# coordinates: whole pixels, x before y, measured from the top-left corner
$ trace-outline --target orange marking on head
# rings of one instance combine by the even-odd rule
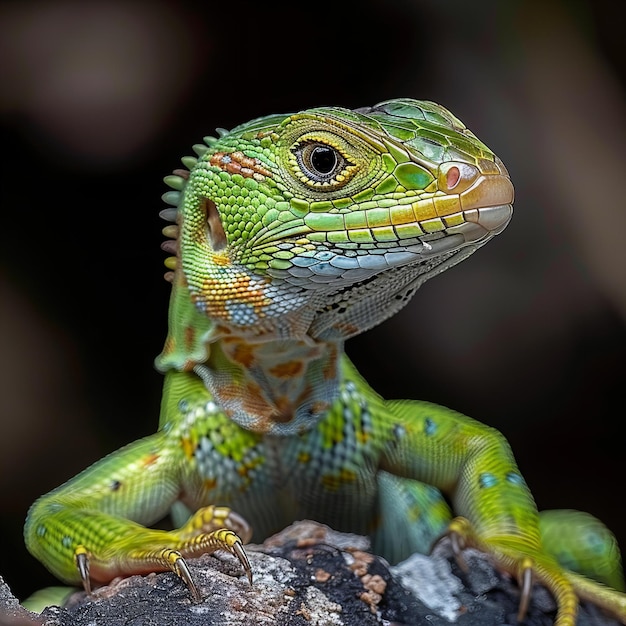
[[[222,166],[222,170],[223,169],[229,173],[234,174],[240,174],[242,169],[240,164],[234,161],[232,161]]]
[[[231,174],[239,174],[245,177],[253,177],[260,174],[265,177],[271,177],[271,172],[262,166],[260,159],[245,156],[241,151],[237,151],[229,153],[220,151],[215,153],[210,157],[209,162],[211,165],[216,167]]]
[[[284,363],[280,363],[269,369],[270,374],[278,378],[291,378],[302,374],[304,367],[303,361],[293,360]]]
[[[215,479],[209,478],[205,478],[203,481],[203,487],[208,490],[212,490],[213,489],[217,486],[217,482]]]

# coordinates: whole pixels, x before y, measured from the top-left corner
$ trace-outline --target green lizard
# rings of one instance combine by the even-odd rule
[[[173,206],[161,215],[173,223],[164,228],[172,288],[167,341],[155,364],[165,375],[159,431],[113,453],[33,504],[24,527],[27,547],[54,575],[69,583],[109,582],[114,576],[170,569],[182,577],[196,601],[201,599],[185,559],[206,552],[225,548],[237,557],[251,582],[252,574],[243,544],[251,538],[258,541],[296,519],[311,518],[341,530],[370,534],[376,551],[394,562],[415,551],[427,551],[438,536],[448,533],[459,560],[466,545],[487,552],[498,567],[517,577],[521,586],[520,618],[524,616],[534,580],[551,590],[558,605],[556,625],[573,626],[580,598],[594,602],[626,622],[626,599],[619,554],[613,535],[593,517],[573,511],[539,514],[506,442],[498,432],[450,409],[420,401],[385,401],[368,386],[344,353],[345,340],[378,324],[401,309],[424,281],[457,263],[504,229],[512,215],[513,187],[503,163],[450,112],[432,102],[398,99],[361,109],[323,108],[261,118],[207,139],[165,181],[172,189],[163,198]],[[183,505],[193,515],[173,531],[148,528]],[[444,494],[458,517],[453,519]]]

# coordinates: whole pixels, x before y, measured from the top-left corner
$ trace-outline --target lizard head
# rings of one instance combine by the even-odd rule
[[[504,229],[512,215],[513,187],[503,163],[450,112],[431,102],[399,99],[352,111],[340,108],[317,108],[290,115],[274,115],[246,123],[194,147],[198,156],[182,159],[189,170],[179,170],[164,180],[174,189],[163,197],[174,207],[163,212],[165,218],[177,223],[163,230],[173,240],[164,247],[175,255],[165,263],[176,269],[169,277],[186,301],[170,312],[170,324],[192,316],[196,347],[218,333],[231,333],[257,341],[280,339],[340,341],[376,325],[402,308],[425,280],[459,262]]]

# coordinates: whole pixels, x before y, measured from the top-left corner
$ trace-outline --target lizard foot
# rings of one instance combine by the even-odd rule
[[[74,554],[75,563],[85,591],[91,594],[91,580],[107,582],[117,575],[127,575],[161,571],[172,571],[184,582],[195,602],[200,602],[202,597],[193,579],[186,559],[219,550],[226,550],[238,559],[244,570],[250,584],[252,584],[252,569],[242,544],[251,537],[251,528],[243,518],[225,507],[208,506],[198,510],[179,530],[167,531],[135,528],[133,532],[116,540],[97,556],[89,551],[83,544],[76,547]]]
[[[199,509],[189,518],[187,522],[176,531],[179,538],[184,539],[193,537],[203,533],[209,533],[215,530],[224,529],[229,529],[235,532],[241,539],[242,543],[248,543],[252,536],[252,528],[244,518],[227,507],[211,505]]]
[[[516,578],[520,587],[520,603],[518,613],[518,620],[522,621],[527,613],[534,583],[538,583],[546,587],[552,594],[557,604],[557,614],[554,622],[555,626],[575,626],[580,600],[588,601],[607,611],[622,623],[626,624],[626,595],[607,586],[565,569],[552,556],[530,546],[519,537],[513,535],[483,538],[477,534],[469,521],[461,516],[451,521],[446,534],[450,539],[454,555],[461,568],[467,572],[467,566],[462,553],[465,548],[472,547],[490,556],[495,565],[500,569],[507,572]]]

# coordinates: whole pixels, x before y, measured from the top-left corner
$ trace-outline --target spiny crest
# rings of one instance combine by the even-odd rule
[[[162,199],[169,207],[160,211],[159,218],[171,223],[162,229],[162,234],[169,239],[161,243],[161,249],[171,255],[165,259],[164,264],[169,271],[165,273],[164,278],[169,282],[173,282],[174,272],[177,265],[179,228],[177,223],[178,219],[178,212],[184,189],[189,178],[190,172],[202,156],[217,143],[218,138],[211,136],[207,136],[202,139],[204,143],[192,145],[192,149],[198,156],[184,156],[181,160],[186,169],[180,168],[173,170],[172,174],[164,177],[164,183],[172,189],[162,195]],[[221,128],[215,128],[220,138],[228,134],[228,130]]]

